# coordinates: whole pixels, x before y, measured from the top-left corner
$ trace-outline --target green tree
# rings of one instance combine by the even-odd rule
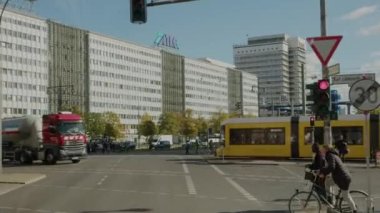
[[[150,142],[153,135],[157,134],[157,129],[156,125],[153,121],[151,116],[149,114],[145,113],[142,117],[141,120],[138,131],[139,131],[140,134],[148,138],[149,143]]]
[[[179,126],[178,115],[175,113],[172,112],[162,113],[159,119],[158,124],[159,133],[161,134],[165,134],[178,135],[179,133]]]
[[[195,120],[193,117],[193,113],[191,109],[186,109],[185,113],[183,115],[179,120],[180,120],[180,133],[187,138],[195,137],[198,134],[196,121]]]
[[[119,117],[116,113],[112,112],[107,112],[103,114],[103,118],[105,122],[104,133],[104,135],[118,139],[123,137],[124,135],[125,130],[123,125],[122,125]]]
[[[86,113],[84,116],[84,120],[86,128],[86,132],[93,138],[97,137],[101,137],[104,135],[105,129],[105,125],[106,123],[103,114],[99,113]]]
[[[209,125],[213,132],[216,133],[220,133],[221,123],[225,120],[229,118],[229,115],[221,110],[220,111],[213,113],[209,121]]]
[[[205,118],[201,117],[199,117],[194,121],[196,122],[196,126],[198,134],[198,135],[202,135],[207,134],[208,130],[208,124]]]

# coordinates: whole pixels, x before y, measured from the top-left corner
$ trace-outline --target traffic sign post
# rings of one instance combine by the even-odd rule
[[[380,84],[373,80],[364,79],[358,81],[354,83],[350,89],[349,94],[350,101],[354,107],[360,110],[364,111],[365,118],[364,133],[364,143],[366,147],[366,159],[368,192],[367,209],[369,213],[371,209],[371,182],[369,166],[370,166],[370,159],[371,151],[369,138],[369,134],[370,134],[368,125],[369,119],[368,120],[369,111],[376,109],[380,106]]]
[[[322,37],[311,37],[307,38],[307,41],[313,50],[320,61],[323,67],[322,72],[323,79],[328,80],[329,78],[329,71],[327,66],[330,60],[338,46],[343,37],[342,35],[334,36],[326,36],[326,32],[321,31]],[[330,119],[330,115],[327,115],[324,119],[324,143],[332,145],[331,126]],[[330,112],[331,108],[331,104],[329,99],[328,107]],[[321,29],[325,29],[325,24],[321,24]],[[326,17],[321,15],[321,16],[322,20]],[[325,7],[321,5],[321,10]],[[330,91],[327,92],[330,93]]]

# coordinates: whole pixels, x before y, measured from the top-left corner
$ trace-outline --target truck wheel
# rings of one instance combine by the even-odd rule
[[[45,162],[50,165],[56,164],[56,160],[57,161],[52,151],[51,152],[50,150],[46,152],[45,157]]]
[[[71,161],[73,162],[71,163],[79,163],[80,161],[80,159],[76,159]]]
[[[21,164],[31,164],[32,162],[32,158],[27,152],[23,151],[20,153],[19,160]]]

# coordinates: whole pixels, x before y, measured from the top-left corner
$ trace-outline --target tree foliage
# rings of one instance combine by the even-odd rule
[[[162,134],[178,135],[179,133],[179,125],[180,123],[178,119],[178,114],[172,112],[162,113],[159,119],[158,124],[159,133]]]
[[[220,131],[221,123],[225,120],[229,118],[229,115],[221,110],[219,112],[213,113],[209,121],[209,125],[213,132],[216,133],[220,133]]]
[[[198,134],[196,122],[194,118],[193,117],[193,113],[191,109],[186,109],[186,110],[183,115],[181,119],[180,117],[181,124],[180,125],[180,133],[187,138],[195,137]]]
[[[195,119],[197,131],[198,133],[198,135],[202,135],[207,134],[208,130],[208,124],[206,119],[200,116],[201,117],[199,117]]]
[[[150,137],[156,134],[157,134],[157,129],[156,125],[153,121],[151,116],[147,113],[142,116],[141,121],[139,127],[139,133],[144,136],[146,137]]]
[[[107,112],[103,114],[103,118],[105,122],[104,133],[104,135],[118,139],[118,138],[122,138],[124,135],[125,130],[123,125],[122,125],[119,117],[116,113],[112,112]]]

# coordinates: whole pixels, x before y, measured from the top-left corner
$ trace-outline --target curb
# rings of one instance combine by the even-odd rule
[[[5,184],[30,184],[46,178],[46,175],[44,174],[25,174],[18,173],[14,174],[1,174],[0,177],[0,183]]]

